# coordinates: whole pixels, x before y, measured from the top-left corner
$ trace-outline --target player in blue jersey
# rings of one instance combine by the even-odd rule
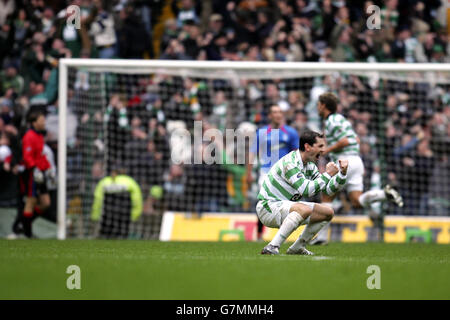
[[[268,116],[271,123],[263,127],[258,129],[251,147],[249,161],[247,165],[247,180],[249,187],[254,180],[252,175],[253,165],[257,162],[259,166],[259,170],[258,183],[261,188],[262,182],[272,166],[281,158],[290,152],[299,148],[299,135],[295,129],[285,124],[284,114],[278,105],[271,105]],[[257,239],[262,239],[262,233],[263,225],[258,219]]]

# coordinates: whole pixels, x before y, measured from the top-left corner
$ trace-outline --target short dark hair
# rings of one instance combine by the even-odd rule
[[[305,144],[313,145],[316,143],[316,139],[319,138],[324,138],[324,134],[322,133],[320,133],[307,129],[303,131],[302,131],[300,135],[299,142],[299,147],[300,151],[305,151]]]
[[[319,102],[325,105],[325,106],[331,113],[335,113],[337,109],[338,102],[338,98],[332,93],[331,92],[327,92],[322,94],[319,96]]]
[[[272,109],[275,107],[282,109],[281,108],[278,104],[271,104],[269,107],[269,114],[272,113]]]
[[[112,175],[114,173],[121,175],[125,175],[126,174],[126,170],[125,166],[123,162],[119,160],[117,160],[111,164],[109,169],[110,173],[108,174]]]
[[[29,113],[27,118],[27,122],[30,124],[34,123],[40,116],[45,116],[45,114],[41,111],[33,111]]]

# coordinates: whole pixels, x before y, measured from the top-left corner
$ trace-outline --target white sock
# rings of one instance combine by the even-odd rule
[[[329,221],[320,221],[322,222],[309,223],[306,227],[303,232],[297,240],[292,244],[290,248],[295,249],[297,249],[301,247],[305,247],[305,246],[325,225],[329,223]]]
[[[381,201],[382,201],[386,199],[386,195],[384,191],[384,190],[379,189],[377,190],[371,190],[366,192],[362,194],[361,195],[358,200],[363,207],[368,207],[372,202]]]
[[[329,228],[331,221],[329,221],[317,234],[316,240],[323,241],[327,242],[328,240],[328,234]],[[333,203],[329,202],[323,202],[322,205],[329,207],[334,209],[336,208],[333,208]]]
[[[316,240],[321,241],[328,242],[328,233],[331,221],[328,221],[328,223],[324,225],[324,226],[317,234]]]
[[[275,246],[280,247],[281,245],[291,233],[297,229],[305,219],[298,213],[294,211],[289,213],[289,214],[282,223],[277,233],[273,239],[270,243],[271,245]]]
[[[309,216],[301,222],[299,226],[309,224],[310,220],[310,216]]]

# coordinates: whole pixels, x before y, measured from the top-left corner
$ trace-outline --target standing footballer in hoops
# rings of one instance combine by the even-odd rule
[[[333,94],[328,92],[322,94],[319,98],[317,105],[318,112],[321,118],[325,119],[325,133],[328,146],[325,148],[324,155],[329,154],[332,161],[344,159],[349,160],[349,167],[347,183],[345,187],[348,192],[352,206],[356,208],[361,208],[369,206],[372,202],[390,200],[399,206],[403,206],[403,200],[399,193],[388,184],[383,190],[371,190],[363,193],[363,182],[364,166],[360,156],[359,143],[359,139],[354,131],[350,122],[342,115],[337,112],[338,98]],[[311,244],[326,244],[328,241],[328,229],[329,225],[327,225],[321,231]],[[335,197],[335,193],[331,195],[322,194],[322,204],[331,207],[331,204]]]
[[[297,131],[293,128],[284,124],[285,122],[283,113],[281,109],[278,105],[271,105],[269,112],[269,117],[270,121],[269,125],[263,127],[257,130],[254,142],[251,147],[249,162],[247,165],[247,182],[249,185],[253,182],[252,173],[254,159],[257,157],[260,164],[258,184],[260,189],[262,185],[262,182],[272,166],[282,157],[292,151],[298,149],[299,145],[298,146],[299,137]],[[257,239],[260,240],[262,239],[263,224],[258,219],[257,234]]]
[[[322,192],[328,194],[345,186],[348,162],[344,160],[339,161],[340,171],[336,164],[331,162],[327,164],[325,173],[320,174],[316,164],[325,149],[325,140],[323,135],[306,129],[300,137],[300,148],[287,154],[273,165],[263,182],[258,196],[259,200],[256,207],[258,217],[265,226],[280,229],[270,243],[262,249],[261,254],[279,254],[279,247],[300,225],[307,224],[301,235],[287,250],[287,254],[312,255],[313,253],[306,249],[306,245],[320,230],[326,224],[332,219],[334,212],[332,208],[318,203],[300,201],[301,199],[311,197]]]
[[[24,167],[24,171],[20,175],[19,181],[21,197],[25,198],[24,203],[19,202],[19,209],[18,218],[12,227],[15,234],[22,232],[29,238],[32,237],[32,222],[37,216],[37,214],[41,214],[50,207],[50,197],[47,190],[46,179],[46,172],[50,169],[51,165],[44,153],[44,136],[46,121],[44,113],[37,111],[29,113],[28,120],[30,127],[22,139],[22,163]],[[21,224],[23,230],[18,230]]]

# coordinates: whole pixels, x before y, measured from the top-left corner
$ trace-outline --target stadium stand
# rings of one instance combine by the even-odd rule
[[[144,59],[259,61],[363,62],[436,63],[450,62],[450,44],[445,22],[445,1],[352,1],[276,0],[209,1],[189,0],[173,1],[131,0],[110,1],[90,0],[60,1],[26,0],[0,0],[0,146],[11,158],[1,157],[0,207],[15,207],[18,194],[4,185],[15,186],[18,180],[20,149],[18,142],[25,129],[25,117],[30,111],[38,109],[45,112],[48,124],[46,142],[56,152],[58,103],[57,98],[58,59],[66,57]],[[178,121],[190,130],[193,120],[207,120],[205,124],[224,130],[230,122],[234,126],[245,121],[260,126],[267,124],[267,109],[272,101],[283,106],[288,124],[300,129],[306,125],[315,128],[319,127],[315,113],[311,111],[309,90],[314,90],[314,84],[305,85],[301,90],[293,90],[283,81],[243,83],[243,106],[238,113],[230,111],[230,91],[224,83],[216,82],[213,90],[207,90],[203,82],[195,79],[171,77],[158,80],[157,86],[167,88],[154,96],[146,89],[156,84],[145,77],[121,75],[110,81],[120,85],[120,92],[108,91],[108,119],[101,114],[89,115],[76,101],[90,99],[88,74],[80,72],[74,81],[74,90],[69,91],[69,142],[68,167],[77,168],[82,162],[83,134],[105,124],[114,136],[122,129],[119,140],[108,139],[106,147],[112,158],[133,154],[124,160],[129,173],[144,189],[144,219],[161,209],[196,211],[254,211],[248,189],[242,190],[240,167],[214,166],[171,166],[167,120]],[[330,75],[323,82],[339,95],[344,113],[354,124],[361,141],[361,152],[367,170],[365,185],[370,188],[373,173],[381,170],[375,146],[379,128],[370,111],[382,98],[386,103],[388,120],[383,135],[383,149],[388,167],[386,179],[398,187],[405,199],[405,208],[389,208],[388,214],[450,215],[449,191],[450,165],[448,156],[450,137],[450,92],[448,84],[430,93],[428,87],[400,82],[389,82],[382,92],[372,90],[356,76],[344,83]],[[365,8],[372,3],[380,6],[383,27],[389,29],[379,33],[367,28]],[[90,172],[97,183],[107,172],[101,162],[104,138],[98,135]],[[66,24],[68,4],[81,7],[81,29]],[[74,190],[84,183],[82,176],[68,176],[68,190]],[[68,206],[72,213],[89,213],[77,208],[77,197],[72,197]],[[212,188],[204,177],[214,177],[216,183]],[[143,117],[142,108],[147,108]]]

